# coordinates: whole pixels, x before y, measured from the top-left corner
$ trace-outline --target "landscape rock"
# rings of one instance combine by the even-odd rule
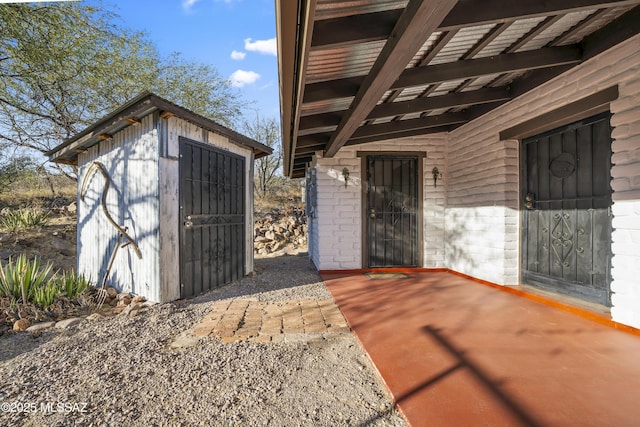
[[[141,306],[135,307],[130,306],[128,307],[132,307],[127,315],[131,318],[135,317],[139,315],[142,309],[142,307]]]
[[[184,333],[180,334],[171,342],[170,347],[173,349],[181,349],[193,347],[197,344],[198,340],[195,336]]]
[[[55,325],[56,330],[57,329],[67,329],[71,327],[75,326],[79,324],[83,321],[83,319],[75,317],[73,318],[65,319],[57,322]]]
[[[74,202],[65,207],[65,211],[70,214],[75,214],[77,211],[77,204]]]
[[[282,208],[274,208],[266,212],[256,212],[255,216],[254,231],[254,251],[256,254],[266,256],[288,248],[295,249],[306,246],[307,242],[306,237],[306,216],[304,210],[296,207],[286,209]]]
[[[73,243],[55,236],[51,241],[50,243],[50,247],[58,251],[66,251],[70,253],[74,250],[74,245]]]
[[[56,323],[55,321],[48,321],[50,322],[45,322],[37,323],[31,326],[26,329],[27,332],[37,332],[54,327]]]
[[[90,321],[95,321],[99,320],[104,319],[104,316],[99,313],[94,313],[90,315],[85,318]]]
[[[107,293],[110,298],[117,298],[118,294],[118,292],[115,288],[108,286],[105,287]]]
[[[15,321],[13,325],[13,330],[16,331],[23,331],[27,330],[30,326],[30,324],[29,320],[25,319],[20,319],[16,321]]]
[[[285,304],[289,300],[324,299],[331,297],[307,256],[286,256],[255,260],[257,276],[243,278],[235,283],[181,303],[157,304],[142,311],[135,320],[125,316],[110,316],[101,321],[85,322],[70,330],[54,330],[50,339],[33,339],[35,335],[8,332],[0,338],[2,402],[89,402],[85,412],[24,411],[0,413],[0,426],[149,426],[154,425],[207,426],[230,425],[253,426],[335,426],[364,425],[383,427],[403,427],[407,425],[394,409],[389,394],[353,335],[345,333],[330,337],[295,337],[288,341],[225,343],[214,337],[196,339],[184,333],[211,313],[211,301],[246,298]]]

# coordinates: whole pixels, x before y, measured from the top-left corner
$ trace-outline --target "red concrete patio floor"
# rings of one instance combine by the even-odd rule
[[[408,279],[371,280],[365,275],[322,274],[323,279],[344,315],[390,390],[401,412],[411,426],[640,426],[640,336],[620,331],[573,314],[445,272],[439,273],[411,273]]]

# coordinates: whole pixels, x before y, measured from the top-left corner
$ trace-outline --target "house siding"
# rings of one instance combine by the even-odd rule
[[[640,36],[636,36],[578,66],[566,73],[446,135],[430,135],[343,148],[335,157],[326,159],[317,154],[312,165],[317,175],[318,204],[309,227],[309,255],[319,270],[365,268],[362,258],[362,202],[361,159],[356,156],[356,151],[425,151],[427,155],[423,162],[423,266],[448,268],[477,278],[504,285],[520,284],[520,247],[521,231],[520,192],[520,140],[500,140],[499,132],[618,84],[619,98],[611,103],[612,149],[612,253],[611,314],[614,321],[640,328],[640,195],[640,47]],[[444,178],[434,188],[431,170],[436,165]],[[350,170],[349,182],[345,190],[342,170],[345,166]]]
[[[446,251],[447,263],[450,268],[475,277],[502,284],[515,284],[519,282],[519,241],[520,237],[518,141],[500,141],[498,134],[503,130],[614,85],[619,85],[619,99],[611,103],[612,147],[613,228],[612,241],[612,320],[640,328],[640,195],[640,76],[640,36],[636,36],[480,118],[461,127],[450,134],[448,149],[448,203],[446,211]]]

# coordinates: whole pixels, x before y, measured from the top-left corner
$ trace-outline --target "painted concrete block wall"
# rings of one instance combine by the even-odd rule
[[[503,284],[518,283],[519,253],[519,196],[518,143],[514,141],[499,141],[500,131],[617,84],[620,92],[619,99],[611,104],[613,133],[613,211],[612,310],[613,320],[640,328],[640,203],[640,78],[640,36],[636,36],[473,122],[461,127],[450,134],[448,157],[448,204],[446,216],[447,262],[450,268],[480,278]]]
[[[367,266],[362,258],[362,193],[363,189],[362,174],[362,159],[357,156],[357,151],[417,152],[422,151],[428,153],[423,162],[424,175],[423,216],[424,257],[423,265],[430,267],[442,267],[444,262],[444,223],[446,168],[445,158],[446,135],[407,138],[395,141],[345,147],[333,158],[322,158],[319,152],[315,157],[315,162],[312,166],[315,170],[316,176],[317,206],[314,217],[309,221],[309,255],[319,270],[330,270],[359,269]],[[438,181],[437,186],[433,186],[431,171],[434,166],[438,167],[445,179]],[[342,172],[346,166],[350,172],[346,187]]]
[[[131,126],[115,134],[111,140],[102,142],[79,155],[79,194],[85,176],[92,162],[97,161],[105,166],[111,179],[111,184],[107,194],[107,209],[117,223],[126,227],[142,253],[142,260],[138,258],[130,247],[119,249],[109,276],[108,284],[121,290],[144,296],[151,301],[160,301],[159,241],[158,178],[158,136],[154,124],[153,116],[149,115],[137,126]],[[84,200],[78,200],[78,250],[77,271],[91,277],[94,282],[101,283],[103,276],[98,277],[100,271],[106,271],[109,259],[117,244],[118,232],[108,221],[102,210],[101,201],[105,181],[101,174],[95,173],[90,176]],[[135,139],[138,143],[132,144]]]
[[[611,121],[613,128],[612,182],[613,192],[612,221],[613,231],[612,251],[614,255],[612,262],[612,317],[616,321],[640,328],[640,66],[640,39],[636,39],[635,50],[630,45],[628,52],[623,50],[618,54],[620,66],[628,66],[634,71],[619,85],[620,95],[618,100],[612,103],[611,108],[613,115]],[[632,58],[627,58],[628,53]]]

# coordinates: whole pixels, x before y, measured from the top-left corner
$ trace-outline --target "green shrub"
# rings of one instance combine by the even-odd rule
[[[50,214],[42,209],[32,208],[27,208],[25,209],[20,209],[11,211],[4,215],[0,216],[0,225],[9,230],[14,232],[20,229],[37,228],[45,226],[48,222]]]

